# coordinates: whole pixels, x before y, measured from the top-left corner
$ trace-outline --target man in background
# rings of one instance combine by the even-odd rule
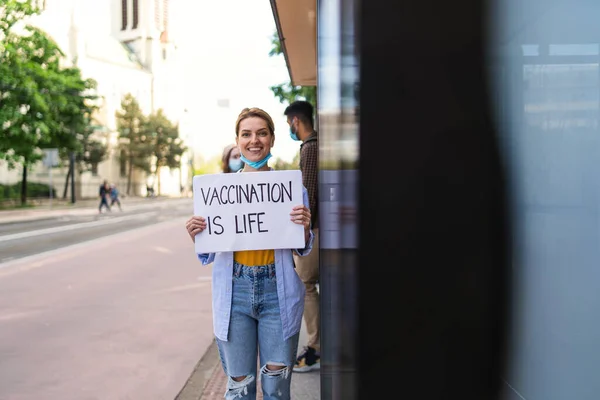
[[[99,207],[99,213],[102,213],[102,208],[105,207],[108,211],[112,211],[108,203],[108,197],[110,189],[108,183],[105,179],[101,185],[100,184],[99,191],[100,202]]]
[[[302,173],[303,184],[308,191],[310,210],[312,218],[312,228],[314,235],[314,242],[312,250],[308,256],[300,257],[294,255],[297,273],[305,285],[306,291],[305,299],[304,318],[308,336],[308,342],[299,356],[294,367],[294,372],[305,372],[320,369],[320,334],[319,295],[317,287],[319,280],[319,237],[318,214],[318,141],[317,133],[314,129],[313,116],[313,106],[307,101],[295,101],[288,106],[284,112],[287,118],[287,122],[290,128],[290,135],[293,140],[302,142],[300,146],[300,169]]]

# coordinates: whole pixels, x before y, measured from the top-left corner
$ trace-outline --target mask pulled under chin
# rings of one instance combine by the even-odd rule
[[[251,161],[247,159],[244,155],[241,155],[240,158],[244,163],[255,169],[259,169],[265,165],[272,156],[271,152],[268,155],[261,160],[257,161]]]

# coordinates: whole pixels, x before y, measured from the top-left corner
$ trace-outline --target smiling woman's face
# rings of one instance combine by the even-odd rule
[[[259,117],[251,116],[240,121],[238,134],[236,138],[236,142],[241,152],[248,160],[253,162],[260,161],[268,155],[274,143],[274,135],[270,132],[266,121]]]

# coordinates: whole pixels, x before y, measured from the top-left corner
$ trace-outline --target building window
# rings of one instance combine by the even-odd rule
[[[137,0],[133,0],[133,29],[137,29],[139,21],[139,1]]]
[[[168,10],[168,0],[163,0],[162,13],[162,23],[164,31],[168,31],[168,21],[169,17]]]
[[[121,0],[121,5],[122,5],[121,9],[122,15],[122,26],[121,30],[125,30],[127,29],[128,17],[128,0]]]
[[[168,31],[169,26],[168,21],[169,21],[168,4],[168,0],[163,0],[162,16],[163,24],[162,22],[163,28],[163,34],[161,38],[163,43],[167,43],[169,39],[168,38]]]
[[[161,7],[162,9],[162,4],[159,0],[155,0],[154,5],[155,27],[160,31],[162,31],[162,21],[161,16],[162,12]]]

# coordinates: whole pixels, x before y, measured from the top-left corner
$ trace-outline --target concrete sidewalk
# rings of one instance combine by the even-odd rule
[[[216,344],[214,341],[198,364],[185,386],[175,400],[223,400],[226,388],[227,378],[222,369]],[[293,373],[291,387],[291,400],[320,400],[320,371],[313,371],[305,373]],[[305,326],[303,322],[300,334],[299,345],[299,353],[304,343],[306,343],[307,337]],[[263,399],[259,384],[257,400]]]

